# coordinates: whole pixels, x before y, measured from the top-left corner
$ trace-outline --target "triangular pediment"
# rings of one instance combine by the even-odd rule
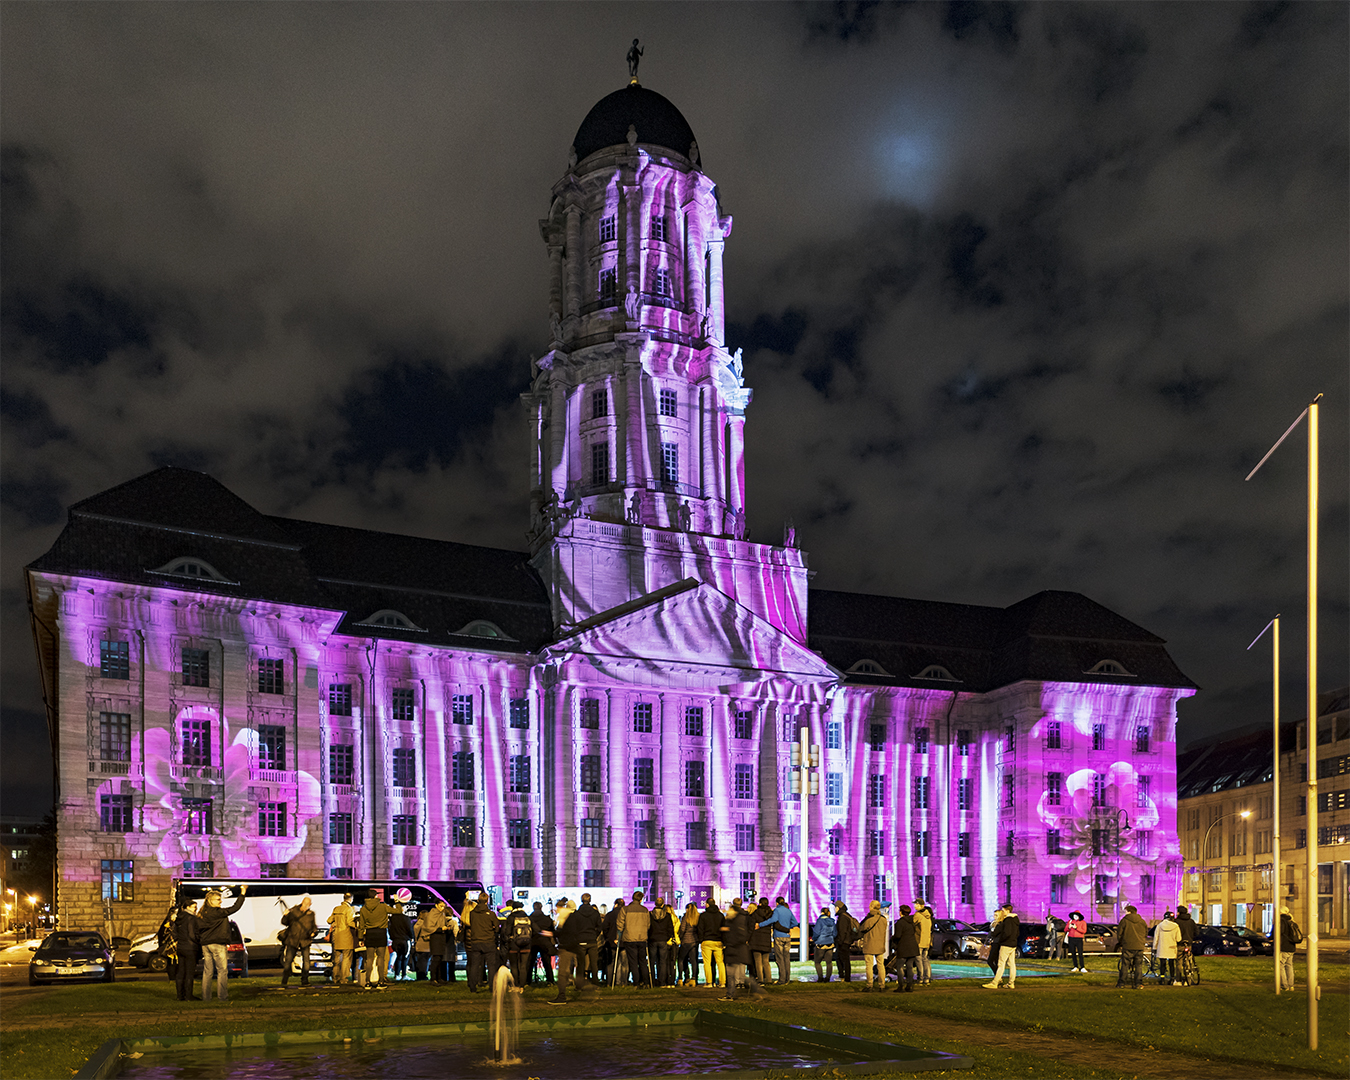
[[[691,667],[729,669],[729,673],[743,673],[743,682],[779,675],[815,682],[840,680],[840,673],[815,653],[708,583],[688,579],[591,617],[544,651],[550,655],[581,654],[602,662],[631,661],[666,670]]]

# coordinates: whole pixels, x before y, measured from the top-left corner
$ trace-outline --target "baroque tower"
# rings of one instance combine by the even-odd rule
[[[539,222],[550,260],[550,349],[539,361],[526,401],[531,429],[531,561],[549,588],[555,628],[564,630],[597,614],[687,578],[705,581],[802,643],[806,637],[806,564],[800,551],[748,543],[744,473],[745,419],[752,392],[744,383],[740,354],[726,350],[722,252],[733,221],[721,208],[716,184],[704,173],[695,134],[676,106],[634,79],[593,106],[577,131],[565,175],[554,184],[548,217]]]

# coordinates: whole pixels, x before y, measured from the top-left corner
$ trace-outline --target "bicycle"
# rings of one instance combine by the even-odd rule
[[[1184,985],[1199,986],[1201,981],[1199,970],[1190,944],[1184,943],[1179,946],[1179,955],[1177,960],[1178,974],[1179,981]]]

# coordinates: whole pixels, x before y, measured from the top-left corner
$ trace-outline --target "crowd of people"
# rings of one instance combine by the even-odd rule
[[[517,992],[532,984],[557,988],[551,1004],[604,987],[693,987],[700,984],[723,990],[722,1000],[735,1000],[742,991],[755,997],[791,979],[792,931],[801,925],[784,898],[734,899],[724,910],[711,897],[701,909],[691,902],[679,913],[659,896],[649,909],[640,890],[604,910],[593,905],[590,892],[559,903],[551,915],[537,901],[529,913],[518,899],[495,911],[486,892],[467,900],[458,916],[441,901],[410,918],[411,892],[400,888],[390,904],[372,892],[357,908],[348,892],[328,916],[332,982],[372,990],[408,979],[446,986],[455,983],[460,945],[466,954],[465,977],[470,993],[487,990],[505,967]],[[885,991],[888,969],[896,976],[895,992],[908,993],[932,983],[933,910],[921,899],[900,906],[893,920],[875,900],[860,921],[840,901],[825,907],[808,927],[817,982],[854,981],[852,958],[861,957],[863,992]],[[210,1001],[213,980],[219,1000],[228,1001],[226,952],[230,916],[245,902],[245,886],[229,908],[223,906],[220,892],[208,893],[200,913],[192,902],[172,911],[161,928],[161,949],[169,958],[179,1000],[191,1000],[196,958],[203,959],[202,999]],[[1150,949],[1162,984],[1180,985],[1178,962],[1196,941],[1196,925],[1185,906],[1169,912],[1150,930],[1134,905],[1129,905],[1115,930],[1120,954],[1118,986],[1140,988]],[[320,929],[308,895],[281,916],[281,986],[287,987],[294,968],[301,986],[309,984],[312,945]],[[987,937],[990,989],[1015,988],[1023,927],[1010,902],[996,910]],[[1072,911],[1064,921],[1047,913],[1045,938],[1050,959],[1068,958],[1071,973],[1087,973],[1082,944],[1090,929],[1081,911]],[[1293,950],[1303,936],[1284,907],[1280,922],[1283,985],[1293,986]]]

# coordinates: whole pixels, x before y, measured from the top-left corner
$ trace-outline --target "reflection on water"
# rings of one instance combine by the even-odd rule
[[[733,1032],[683,1025],[640,1028],[604,1028],[522,1036],[519,1064],[503,1066],[488,1061],[489,1046],[481,1036],[464,1041],[444,1039],[417,1041],[395,1039],[341,1048],[327,1044],[176,1054],[156,1052],[126,1064],[119,1076],[136,1080],[273,1080],[303,1076],[319,1076],[341,1080],[374,1077],[396,1080],[443,1080],[447,1077],[523,1080],[527,1078],[589,1080],[640,1075],[713,1073],[738,1069],[777,1069],[812,1068],[860,1059],[850,1055],[791,1043],[764,1042]]]

